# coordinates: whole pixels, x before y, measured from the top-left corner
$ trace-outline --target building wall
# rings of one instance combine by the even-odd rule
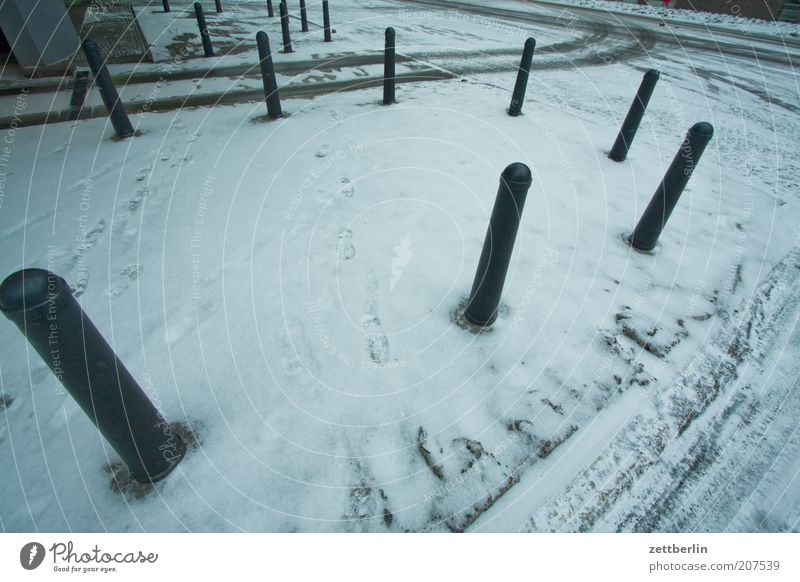
[[[785,0],[673,0],[674,8],[700,10],[709,12],[769,20],[777,19]]]
[[[27,74],[46,74],[50,71],[61,72],[68,66],[72,55],[80,46],[79,38],[66,12],[63,0],[0,0],[0,27],[18,62]]]

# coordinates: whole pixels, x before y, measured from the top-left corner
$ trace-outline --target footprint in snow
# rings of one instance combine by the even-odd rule
[[[142,271],[144,266],[138,264],[134,264],[126,268],[120,273],[123,277],[131,282],[136,280]],[[105,293],[108,298],[114,298],[120,296],[128,287],[130,283],[126,284],[120,285],[112,285]]]
[[[124,206],[126,210],[129,215],[134,214],[138,210],[142,203],[144,199],[147,195],[148,191],[146,187],[137,190],[134,195],[126,202]]]
[[[124,289],[118,286],[113,286],[106,290],[105,295],[109,298],[115,298],[119,296],[123,293]]]
[[[136,280],[143,269],[143,265],[136,264],[128,267],[121,272],[123,276],[131,280]]]
[[[145,167],[140,170],[135,178],[136,182],[141,182],[145,180],[150,172],[150,168],[149,167]]]
[[[337,234],[339,239],[338,252],[339,259],[344,260],[349,260],[353,258],[355,254],[355,248],[352,241],[353,235],[352,231],[349,228]]]
[[[370,274],[367,280],[365,288],[366,300],[365,302],[366,306],[365,312],[362,318],[362,326],[367,342],[367,349],[369,357],[373,362],[381,364],[389,360],[389,344],[388,339],[382,328],[381,322],[378,315],[378,284],[374,274]]]
[[[66,266],[70,269],[74,268],[87,254],[93,248],[104,231],[106,226],[105,220],[99,220],[92,229],[82,233],[83,237],[78,245],[74,248],[72,256]]]
[[[355,191],[355,187],[348,178],[344,177],[339,180],[339,182],[341,185],[339,192],[341,195],[347,198],[353,198]]]
[[[388,339],[382,329],[380,320],[375,313],[366,313],[362,318],[362,327],[364,330],[367,341],[367,348],[369,357],[373,362],[381,364],[386,362],[389,357],[389,346]]]
[[[325,158],[329,153],[331,148],[329,144],[324,144],[316,151],[315,156],[319,158]]]
[[[69,286],[73,291],[73,296],[77,298],[81,296],[85,291],[88,286],[89,278],[88,271],[84,270],[79,273],[78,279],[72,281],[68,281]]]

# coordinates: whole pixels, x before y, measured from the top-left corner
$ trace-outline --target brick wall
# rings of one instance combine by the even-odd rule
[[[717,13],[721,13],[746,17],[770,20],[776,19],[783,5],[785,0],[674,0],[673,4],[675,8],[699,10]]]

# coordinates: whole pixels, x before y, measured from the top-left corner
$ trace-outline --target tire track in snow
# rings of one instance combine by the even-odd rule
[[[729,504],[726,511],[715,523],[720,529],[728,526],[745,493],[751,495],[759,485],[758,477],[781,452],[775,449],[797,428],[797,421],[780,411],[795,405],[796,392],[764,384],[759,391],[742,387],[742,377],[758,376],[765,360],[800,308],[797,298],[800,293],[800,241],[796,241],[794,249],[776,265],[744,305],[729,316],[708,347],[700,351],[675,382],[666,387],[661,387],[652,409],[642,413],[620,432],[586,469],[531,517],[526,528],[530,531],[588,531],[592,530],[641,531],[670,531],[696,527],[710,516],[699,513],[698,506],[708,510],[709,499]],[[750,477],[732,487],[725,471],[738,456],[741,445],[753,449],[749,462],[738,467],[739,474]],[[732,488],[724,501],[717,498],[717,486],[722,482]],[[761,442],[768,425],[772,441]]]

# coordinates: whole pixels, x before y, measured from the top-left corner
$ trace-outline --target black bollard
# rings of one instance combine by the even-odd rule
[[[94,76],[97,85],[115,131],[117,138],[124,138],[133,136],[135,132],[122,102],[114,85],[110,74],[100,54],[97,44],[93,40],[85,39],[82,45],[86,58]]]
[[[293,52],[291,43],[288,16],[288,9],[285,2],[281,2],[279,5],[281,24],[283,47],[283,53],[289,53]]]
[[[165,13],[169,13],[170,12],[170,8],[169,1],[167,0],[162,0],[163,10]]]
[[[396,102],[395,97],[395,32],[392,27],[388,27],[385,32],[385,51],[384,72],[383,95],[383,105],[389,105]]]
[[[216,11],[217,13],[221,13],[223,11],[222,9],[221,0],[215,0],[215,5]]]
[[[308,26],[307,13],[306,7],[305,0],[300,0],[301,27],[301,32],[309,32]]]
[[[268,113],[268,117],[272,119],[277,119],[283,117],[271,53],[268,36],[265,32],[259,31],[256,36],[262,77]]]
[[[668,169],[662,181],[641,217],[628,241],[634,247],[640,250],[649,251],[654,248],[663,229],[666,224],[706,147],[713,136],[714,130],[712,124],[705,122],[700,122],[690,128],[679,150]]]
[[[524,48],[512,97],[508,112],[509,116],[517,116],[521,114],[529,77],[532,59],[536,43],[534,38],[529,38],[525,41]]]
[[[71,95],[69,119],[72,120],[82,119],[87,117],[84,105],[88,91],[89,81],[89,71],[76,71],[72,95]]]
[[[274,11],[272,3],[272,0],[267,0],[267,4],[268,16],[270,18],[274,17]]]
[[[614,161],[621,162],[625,160],[632,143],[638,130],[639,126],[656,84],[660,77],[660,72],[654,69],[650,69],[645,74],[636,95],[608,157]]]
[[[202,43],[205,57],[210,57],[214,56],[213,46],[212,46],[202,6],[199,2],[194,3],[194,8]]]
[[[331,29],[329,9],[329,5],[328,0],[323,0],[322,4],[323,10],[324,39],[324,42],[332,42]]]
[[[486,327],[492,324],[495,320],[523,209],[527,194],[532,182],[531,171],[524,163],[512,163],[501,173],[500,184],[466,310],[464,314],[465,318],[473,324]]]
[[[159,413],[72,295],[72,291],[61,277],[42,269],[26,269],[10,275],[0,286],[0,309],[20,330],[56,376],[127,465],[133,478],[141,482],[157,481],[170,473],[185,455],[185,444]]]

